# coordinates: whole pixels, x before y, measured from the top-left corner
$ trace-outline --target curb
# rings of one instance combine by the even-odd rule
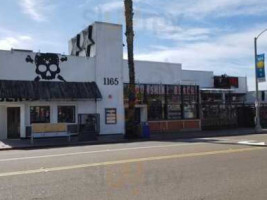
[[[4,148],[0,148],[0,151],[22,150],[45,149],[50,148],[75,147],[79,146],[96,145],[114,144],[133,143],[137,142],[156,141],[168,141],[173,140],[192,139],[196,139],[208,137],[212,138],[213,137],[228,137],[235,136],[250,135],[254,135],[267,134],[267,130],[261,133],[255,133],[251,131],[249,131],[245,133],[230,133],[226,134],[225,132],[214,134],[207,132],[206,133],[201,135],[195,134],[193,134],[189,132],[187,134],[183,134],[178,136],[172,133],[156,134],[152,137],[150,139],[144,138],[130,140],[126,139],[115,140],[105,141],[95,141],[81,142],[77,142],[65,144],[52,144],[40,145],[26,146],[14,147]]]
[[[138,139],[136,140],[130,140],[112,141],[104,141],[100,142],[96,141],[82,142],[78,143],[80,142],[65,144],[51,144],[43,145],[37,146],[39,145],[29,146],[12,147],[4,148],[0,149],[0,151],[4,151],[19,150],[25,150],[42,149],[53,148],[74,147],[82,146],[93,145],[97,145],[114,144],[131,143],[137,142],[148,141],[150,140],[144,139]]]

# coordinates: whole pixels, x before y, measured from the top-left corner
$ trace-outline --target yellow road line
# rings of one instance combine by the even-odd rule
[[[265,147],[252,147],[254,148],[233,149],[215,151],[205,152],[191,153],[183,154],[179,154],[164,156],[158,156],[142,158],[130,159],[114,161],[101,162],[97,163],[82,164],[80,165],[66,166],[50,168],[44,168],[32,170],[19,171],[3,173],[0,173],[0,177],[6,177],[20,175],[25,175],[50,172],[62,171],[78,169],[94,167],[101,166],[107,166],[125,164],[140,162],[154,161],[163,160],[176,159],[193,157],[197,157],[213,155],[227,154],[236,153],[248,152],[266,149]]]

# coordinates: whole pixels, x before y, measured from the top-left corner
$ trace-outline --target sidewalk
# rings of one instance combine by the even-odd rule
[[[84,142],[78,141],[78,137],[73,137],[71,138],[71,142],[68,142],[66,138],[54,138],[40,139],[36,139],[34,140],[34,144],[31,144],[30,139],[20,139],[0,140],[0,152],[1,150],[32,149],[45,148],[66,147],[76,146],[89,145],[97,145],[102,144],[117,143],[126,142],[128,141],[124,139],[123,135],[111,135],[109,136],[100,136],[97,141],[88,141]]]
[[[150,139],[146,139],[128,140],[124,139],[123,135],[99,136],[98,140],[94,141],[80,142],[76,136],[72,138],[71,142],[68,142],[66,138],[60,138],[40,139],[36,139],[34,144],[31,144],[29,139],[5,140],[0,140],[0,149],[1,150],[30,149],[46,148],[67,147],[73,146],[90,145],[110,144],[115,143],[125,143],[145,141],[164,141],[182,139],[198,138],[209,137],[232,136],[243,135],[255,134],[254,129],[235,129],[231,130],[207,131],[191,132],[167,133],[160,133],[152,134]],[[263,133],[267,133],[266,129]]]

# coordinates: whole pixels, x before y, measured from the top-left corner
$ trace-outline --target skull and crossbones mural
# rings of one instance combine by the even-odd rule
[[[35,73],[36,71],[37,76],[35,79],[35,81],[40,81],[41,79],[46,80],[53,80],[57,78],[58,79],[62,81],[66,82],[64,78],[60,75],[61,70],[60,68],[60,64],[61,62],[65,62],[67,61],[67,57],[65,56],[61,56],[63,57],[59,58],[58,54],[48,53],[37,53],[34,59],[29,55],[26,58],[26,62],[29,63],[35,64],[36,68]]]

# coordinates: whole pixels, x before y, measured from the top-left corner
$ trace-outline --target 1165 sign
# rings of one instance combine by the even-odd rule
[[[119,79],[117,78],[104,78],[104,85],[119,85]]]

